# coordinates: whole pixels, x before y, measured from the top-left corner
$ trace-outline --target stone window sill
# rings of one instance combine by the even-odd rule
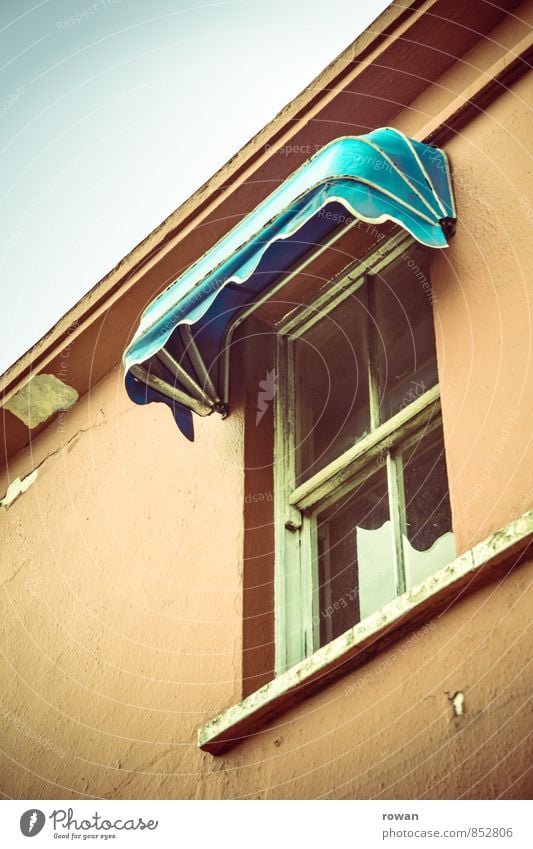
[[[533,512],[531,510],[456,559],[422,583],[397,598],[257,691],[200,727],[198,734],[198,747],[214,755],[220,754],[244,739],[254,734],[270,720],[314,691],[366,662],[383,648],[417,626],[428,620],[463,594],[465,590],[502,576],[506,569],[513,568],[523,559],[533,540]]]

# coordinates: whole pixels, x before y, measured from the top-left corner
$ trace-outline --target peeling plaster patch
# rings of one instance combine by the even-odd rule
[[[46,420],[56,412],[67,410],[75,404],[79,396],[76,390],[63,382],[53,375],[49,374],[39,374],[34,377],[21,389],[6,402],[2,405],[30,428],[34,428]]]
[[[463,691],[457,691],[450,699],[456,716],[462,716],[464,712],[464,701],[465,699]]]
[[[22,479],[18,477],[9,485],[4,498],[0,500],[0,505],[7,508],[22,494],[36,481],[38,474],[38,470],[36,469]]]

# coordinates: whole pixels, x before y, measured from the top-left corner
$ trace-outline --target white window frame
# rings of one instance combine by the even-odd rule
[[[294,342],[346,298],[364,285],[368,276],[378,274],[416,244],[412,238],[402,233],[390,239],[371,255],[355,264],[310,304],[294,309],[277,325],[276,370],[278,385],[275,407],[274,470],[275,550],[275,672],[277,676],[320,649],[320,631],[318,576],[318,554],[316,548],[316,513],[341,497],[376,470],[379,457],[385,457],[394,545],[391,554],[396,572],[396,595],[400,595],[406,591],[402,537],[405,532],[403,495],[395,480],[399,469],[393,453],[419,437],[421,431],[435,428],[441,424],[440,393],[438,384],[416,398],[388,420],[378,426],[305,482],[297,486],[294,445],[296,429],[294,399],[291,394],[294,386]],[[371,428],[377,421],[376,363],[369,365],[369,385]]]

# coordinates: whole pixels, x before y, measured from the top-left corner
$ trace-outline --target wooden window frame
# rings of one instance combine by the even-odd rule
[[[400,233],[363,260],[356,263],[309,305],[300,306],[287,315],[276,327],[276,369],[278,388],[275,401],[274,475],[275,547],[275,674],[279,675],[320,649],[318,554],[316,547],[316,518],[318,510],[324,509],[375,472],[385,456],[390,515],[394,537],[393,565],[396,577],[396,595],[400,596],[406,591],[405,568],[402,537],[405,533],[405,510],[400,451],[441,424],[440,393],[438,384],[421,394],[386,421],[380,423],[377,375],[377,359],[369,339],[369,369],[370,433],[356,441],[351,447],[301,484],[297,485],[294,444],[296,429],[296,405],[294,395],[294,343],[298,339],[344,300],[364,286],[369,276],[378,274],[417,244],[411,237]]]

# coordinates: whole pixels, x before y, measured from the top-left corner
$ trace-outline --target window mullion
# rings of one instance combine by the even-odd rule
[[[374,289],[374,279],[373,275],[367,275],[365,280],[364,291],[366,296],[367,316],[368,379],[370,419],[370,431],[375,430],[381,424],[379,401],[379,381],[377,347],[377,330],[375,304]]]
[[[304,516],[300,535],[300,587],[301,599],[300,614],[303,636],[303,646],[304,656],[308,656],[320,646],[319,630],[319,594],[316,525],[316,516]]]
[[[320,529],[322,554],[322,576],[319,575],[318,566],[318,544],[317,547],[316,590],[316,634],[317,644],[320,645],[320,630],[321,626],[320,613],[320,591],[322,590],[323,603],[326,610],[330,608],[332,604],[331,577],[330,529],[328,523],[323,523]],[[330,642],[333,638],[332,619],[329,614],[322,623],[325,631],[325,643]],[[320,580],[322,580],[322,586],[320,586]]]
[[[440,418],[440,394],[438,385],[429,390],[380,426],[380,428],[364,437],[324,468],[298,486],[289,495],[290,502],[300,511],[307,511],[332,498],[336,491],[343,492],[351,488],[366,466],[386,456],[386,451],[422,428],[424,432],[438,425]]]
[[[389,509],[393,532],[394,562],[396,577],[397,596],[403,594],[406,590],[406,583],[403,539],[407,536],[406,529],[406,520],[402,457],[400,453],[390,451],[387,455],[387,476],[389,496]]]

